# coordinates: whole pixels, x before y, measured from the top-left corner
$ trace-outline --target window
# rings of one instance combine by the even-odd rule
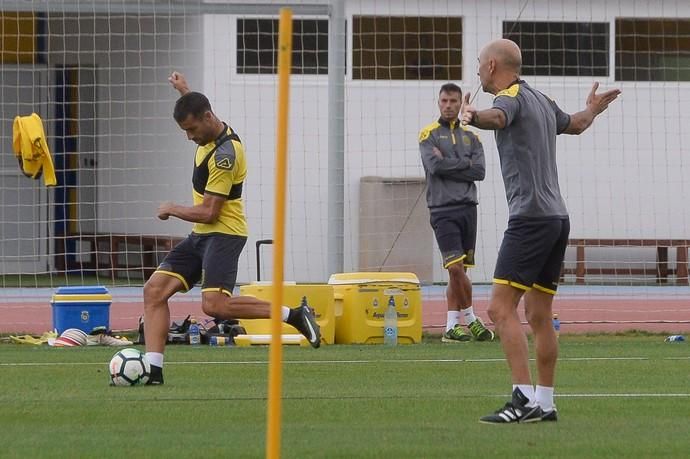
[[[536,76],[609,76],[609,23],[547,22],[503,22],[503,37],[516,42],[522,50],[522,74]]]
[[[462,17],[402,17],[354,16],[353,21],[353,79],[390,80],[441,80],[445,81],[462,79]]]
[[[239,74],[277,74],[278,58],[277,54],[279,21],[275,19],[238,19],[237,28],[237,68]],[[294,19],[293,24],[292,74],[328,74],[328,21],[324,19]]]
[[[14,12],[0,12],[0,63],[5,64],[33,63],[37,61],[38,41],[39,18],[32,13]]]
[[[617,18],[616,23],[616,45],[615,72],[616,80],[625,81],[690,81],[690,19]]]

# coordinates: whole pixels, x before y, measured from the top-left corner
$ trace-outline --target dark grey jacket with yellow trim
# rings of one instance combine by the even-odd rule
[[[476,181],[482,181],[485,176],[485,157],[482,145],[477,134],[463,126],[456,120],[451,123],[439,118],[439,120],[423,128],[419,135],[419,146],[423,165],[426,173],[427,189],[427,204],[431,212],[447,209],[463,205],[478,205]],[[442,158],[434,152],[434,146],[441,152]]]

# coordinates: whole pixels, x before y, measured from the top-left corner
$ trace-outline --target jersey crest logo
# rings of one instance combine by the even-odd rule
[[[469,136],[464,134],[462,136],[462,140],[463,142],[466,146],[470,146],[471,144],[471,140]]]
[[[217,160],[216,161],[216,167],[220,169],[228,170],[232,169],[233,165],[233,162],[228,157],[224,157],[224,158]]]

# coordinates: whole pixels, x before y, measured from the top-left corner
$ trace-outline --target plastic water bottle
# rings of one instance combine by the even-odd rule
[[[188,332],[189,340],[190,345],[199,345],[201,342],[200,328],[198,324],[195,319],[192,319],[189,328]]]
[[[390,345],[394,346],[397,345],[398,337],[398,319],[394,297],[391,295],[386,309],[384,313],[384,335],[383,339],[385,345]]]
[[[665,340],[667,342],[680,342],[685,341],[685,337],[682,335],[670,335],[672,336],[668,336]]]
[[[556,336],[558,338],[560,334],[560,321],[557,313],[553,314],[553,325]]]

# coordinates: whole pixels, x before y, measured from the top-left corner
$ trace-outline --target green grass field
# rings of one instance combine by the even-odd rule
[[[508,372],[498,342],[445,345],[430,342],[414,346],[326,346],[320,349],[285,347],[282,432],[282,458],[303,458],[598,457],[687,457],[690,450],[690,348],[687,343],[663,343],[663,336],[563,336],[556,397],[560,420],[556,423],[497,426],[478,424],[477,419],[504,404],[510,391]],[[164,387],[108,387],[107,363],[115,348],[41,348],[4,344],[0,346],[0,457],[152,457],[156,458],[193,457],[264,457],[265,447],[268,348],[229,348],[170,346],[166,355]]]

